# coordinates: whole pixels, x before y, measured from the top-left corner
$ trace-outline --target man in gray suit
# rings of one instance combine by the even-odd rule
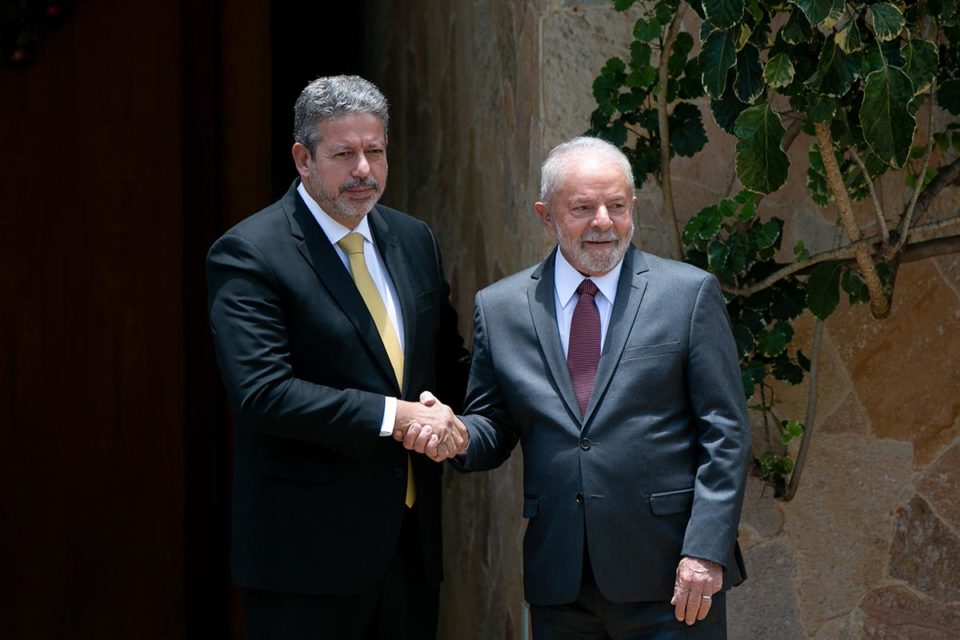
[[[737,352],[716,278],[692,266],[643,253],[632,245],[633,176],[628,160],[617,148],[596,138],[578,138],[554,148],[542,168],[541,201],[535,205],[544,227],[560,244],[544,262],[487,287],[476,296],[473,355],[464,417],[470,436],[468,448],[452,461],[462,471],[488,470],[504,463],[519,440],[524,453],[524,581],[536,638],[725,638],[726,632],[724,590],[743,581],[745,573],[736,539],[749,458],[750,438]],[[402,438],[408,448],[422,449],[429,440],[414,427]]]

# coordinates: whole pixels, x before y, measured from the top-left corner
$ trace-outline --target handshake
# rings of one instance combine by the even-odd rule
[[[469,440],[467,429],[448,406],[439,401],[430,391],[424,391],[420,396],[420,402],[398,401],[393,438],[402,443],[406,449],[427,455],[431,459],[438,462],[451,458],[466,450]]]

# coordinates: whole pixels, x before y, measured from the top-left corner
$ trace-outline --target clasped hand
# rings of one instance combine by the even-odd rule
[[[430,391],[424,391],[420,396],[420,402],[398,401],[397,412],[393,434],[394,439],[402,443],[406,449],[427,455],[430,459],[439,462],[452,457],[466,449],[469,439],[466,427],[457,417],[448,406],[439,401]]]

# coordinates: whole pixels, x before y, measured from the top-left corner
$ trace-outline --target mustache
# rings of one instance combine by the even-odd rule
[[[610,241],[619,242],[622,238],[611,229],[605,232],[593,231],[584,234],[579,238],[583,242],[603,242]]]
[[[375,179],[369,178],[355,180],[348,183],[342,184],[339,188],[339,194],[351,189],[364,188],[372,188],[379,191],[380,187],[378,182]]]

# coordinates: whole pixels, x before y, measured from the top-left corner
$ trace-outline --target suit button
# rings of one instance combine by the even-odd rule
[[[394,470],[394,476],[399,479],[402,479],[404,476],[404,468],[402,467],[396,467]]]
[[[584,496],[582,492],[577,492],[575,499],[578,504],[582,504],[584,500]]]
[[[592,444],[590,440],[587,438],[583,438],[580,442],[580,448],[585,451],[586,451],[590,449]]]

